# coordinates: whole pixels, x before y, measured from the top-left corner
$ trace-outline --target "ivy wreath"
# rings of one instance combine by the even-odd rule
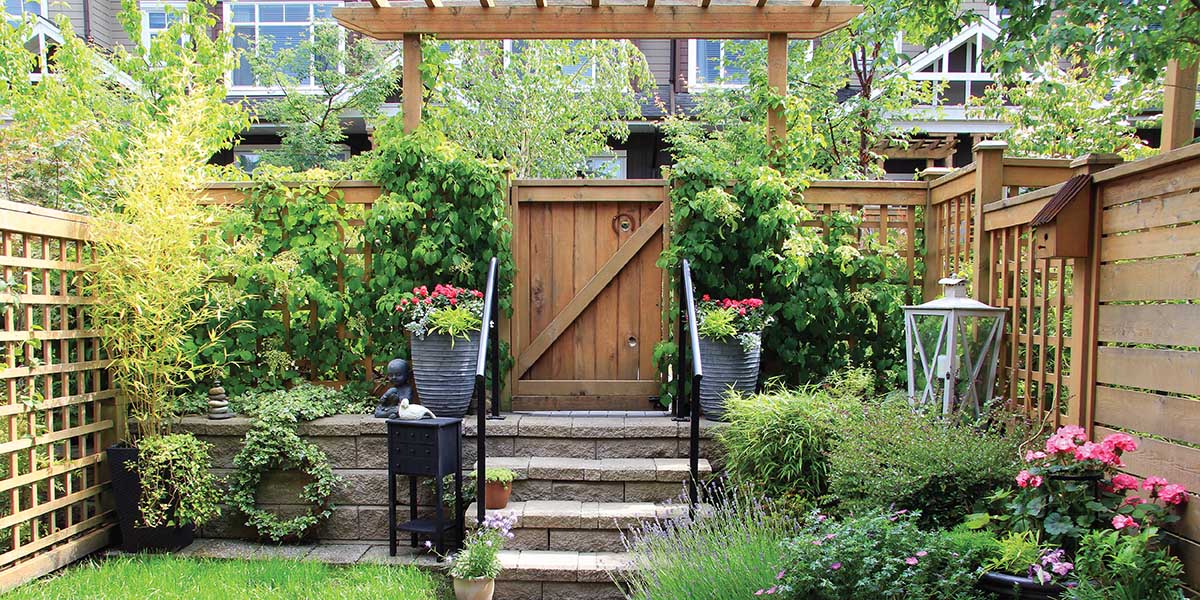
[[[236,470],[230,488],[232,506],[247,516],[246,525],[254,527],[260,536],[274,542],[297,541],[307,537],[332,514],[332,506],[329,500],[335,487],[341,479],[333,473],[326,454],[314,444],[302,440],[292,428],[282,423],[259,422],[246,434],[241,452],[233,459]],[[256,505],[256,497],[263,473],[273,469],[301,471],[312,480],[302,488],[300,499],[310,504],[309,509],[304,513],[286,520]]]

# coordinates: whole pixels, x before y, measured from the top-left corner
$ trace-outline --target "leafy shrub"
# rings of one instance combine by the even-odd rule
[[[211,471],[210,445],[189,434],[168,434],[170,435],[143,438],[138,446],[137,470],[142,490],[139,505],[142,520],[147,527],[190,525],[200,526],[219,515],[220,492],[215,478]]]
[[[876,512],[843,521],[821,520],[802,535],[785,543],[788,562],[777,589],[768,591],[799,600],[931,600],[984,598],[972,588],[980,574],[979,555],[951,542],[945,533],[921,531],[916,514]]]
[[[996,539],[996,552],[984,562],[986,570],[1016,575],[1024,575],[1030,567],[1048,547],[1042,543],[1033,532],[1010,532]]]
[[[731,397],[727,403],[728,426],[718,431],[717,438],[725,453],[725,468],[732,480],[754,486],[768,496],[806,504],[826,494],[829,480],[829,452],[849,415],[860,410],[861,399],[871,393],[872,374],[865,370],[851,370],[830,378],[825,385],[794,389],[776,388],[761,394]]]
[[[890,385],[902,382],[904,333],[901,306],[918,299],[919,286],[910,285],[909,278],[919,283],[923,266],[918,263],[910,268],[894,246],[879,243],[877,236],[859,235],[862,214],[836,213],[815,218],[803,205],[804,177],[789,177],[768,167],[745,168],[700,153],[681,157],[671,169],[672,241],[659,264],[673,269],[684,257],[691,261],[696,288],[715,297],[758,297],[768,300],[763,309],[776,323],[764,332],[762,365],[766,376],[779,376],[791,384],[810,383],[853,364],[864,365]],[[656,351],[660,370],[672,363],[675,346],[664,342]],[[663,399],[671,398],[674,389],[663,389]],[[809,226],[812,221],[820,222],[824,227]]]
[[[1126,535],[1119,531],[1097,531],[1083,537],[1080,548],[1075,557],[1075,573],[1079,583],[1067,591],[1064,600],[1179,600],[1184,597],[1180,580],[1182,566],[1179,560],[1157,545],[1157,528],[1148,528],[1138,535]]]
[[[865,409],[861,417],[848,421],[830,456],[830,493],[842,513],[853,513],[888,507],[922,511],[922,525],[952,526],[960,522],[976,502],[998,487],[1008,485],[1019,459],[1019,437],[996,429],[968,424],[913,410],[904,401],[887,401]]]
[[[511,225],[507,215],[507,179],[500,164],[481,159],[425,128],[409,135],[402,132],[400,119],[391,119],[378,129],[375,138],[377,145],[367,176],[380,184],[383,193],[367,215],[362,230],[363,240],[372,246],[371,272],[365,291],[372,305],[362,308],[372,334],[370,351],[377,356],[408,356],[404,335],[407,319],[394,308],[416,287],[439,281],[453,281],[480,288],[485,284],[489,259],[498,256],[498,291],[502,310],[510,310],[509,298],[514,272],[511,250]]]
[[[746,489],[719,491],[716,486],[705,490],[706,500],[713,506],[700,509],[692,519],[686,515],[644,524],[631,530],[625,541],[633,568],[611,574],[626,587],[630,598],[655,599],[721,600],[752,597],[756,592],[773,584],[784,559],[781,543],[796,532],[794,522],[778,514],[770,501],[760,499]]]

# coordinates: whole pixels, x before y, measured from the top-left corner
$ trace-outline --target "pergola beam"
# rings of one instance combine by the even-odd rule
[[[431,10],[423,3],[404,2],[387,8],[351,7],[334,9],[333,14],[347,28],[377,39],[396,40],[407,34],[431,34],[443,39],[764,39],[773,33],[783,33],[792,39],[812,39],[842,27],[863,11],[860,6],[830,3],[817,7],[806,4],[776,2],[760,8],[753,5],[714,5],[704,8],[695,4],[643,6],[630,5],[566,6],[501,5],[491,7],[456,5]]]

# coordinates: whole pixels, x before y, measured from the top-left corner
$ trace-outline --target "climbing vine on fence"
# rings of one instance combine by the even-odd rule
[[[671,171],[673,209],[671,247],[665,251],[659,265],[674,269],[682,257],[690,259],[697,294],[734,298],[761,297],[777,322],[763,334],[763,361],[765,377],[780,376],[792,383],[815,381],[848,364],[866,365],[890,381],[900,381],[903,328],[899,308],[912,298],[905,260],[896,250],[866,236],[858,237],[861,214],[839,213],[823,216],[824,229],[805,224],[816,219],[802,204],[802,193],[808,182],[803,177],[787,177],[769,167],[740,168],[715,160],[684,156]],[[661,369],[674,360],[675,345],[666,342],[655,351]]]
[[[378,146],[367,176],[381,185],[383,194],[366,217],[362,238],[372,247],[371,266],[366,295],[373,299],[373,306],[367,307],[372,334],[370,351],[376,356],[408,356],[402,323],[394,308],[402,295],[416,287],[443,283],[484,290],[489,259],[495,255],[499,259],[498,280],[501,309],[508,314],[514,267],[511,252],[512,227],[507,214],[507,178],[501,164],[482,159],[444,140],[438,133],[424,129],[410,135],[385,127],[375,134]]]
[[[255,172],[254,185],[248,188],[244,205],[231,209],[218,209],[218,234],[249,248],[226,276],[247,297],[230,316],[250,324],[221,340],[221,346],[210,351],[209,360],[225,362],[226,387],[235,393],[254,385],[278,386],[300,380],[364,380],[356,375],[363,351],[363,321],[355,305],[362,303],[362,254],[352,251],[359,243],[349,223],[357,207],[347,207],[340,191],[333,189],[334,174],[317,170],[300,173],[265,166]]]

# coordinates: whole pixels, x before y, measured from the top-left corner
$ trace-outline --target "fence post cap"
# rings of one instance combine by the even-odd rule
[[[1122,163],[1123,159],[1118,154],[1112,153],[1089,153],[1073,160],[1070,164],[1071,169],[1078,169],[1090,166],[1099,166],[1102,168],[1107,168]]]
[[[973,152],[994,151],[1004,151],[1008,146],[1007,142],[1000,140],[985,140],[976,143],[973,147]]]
[[[948,167],[930,167],[917,172],[917,177],[919,180],[928,181],[944,176],[955,171],[956,169]]]

